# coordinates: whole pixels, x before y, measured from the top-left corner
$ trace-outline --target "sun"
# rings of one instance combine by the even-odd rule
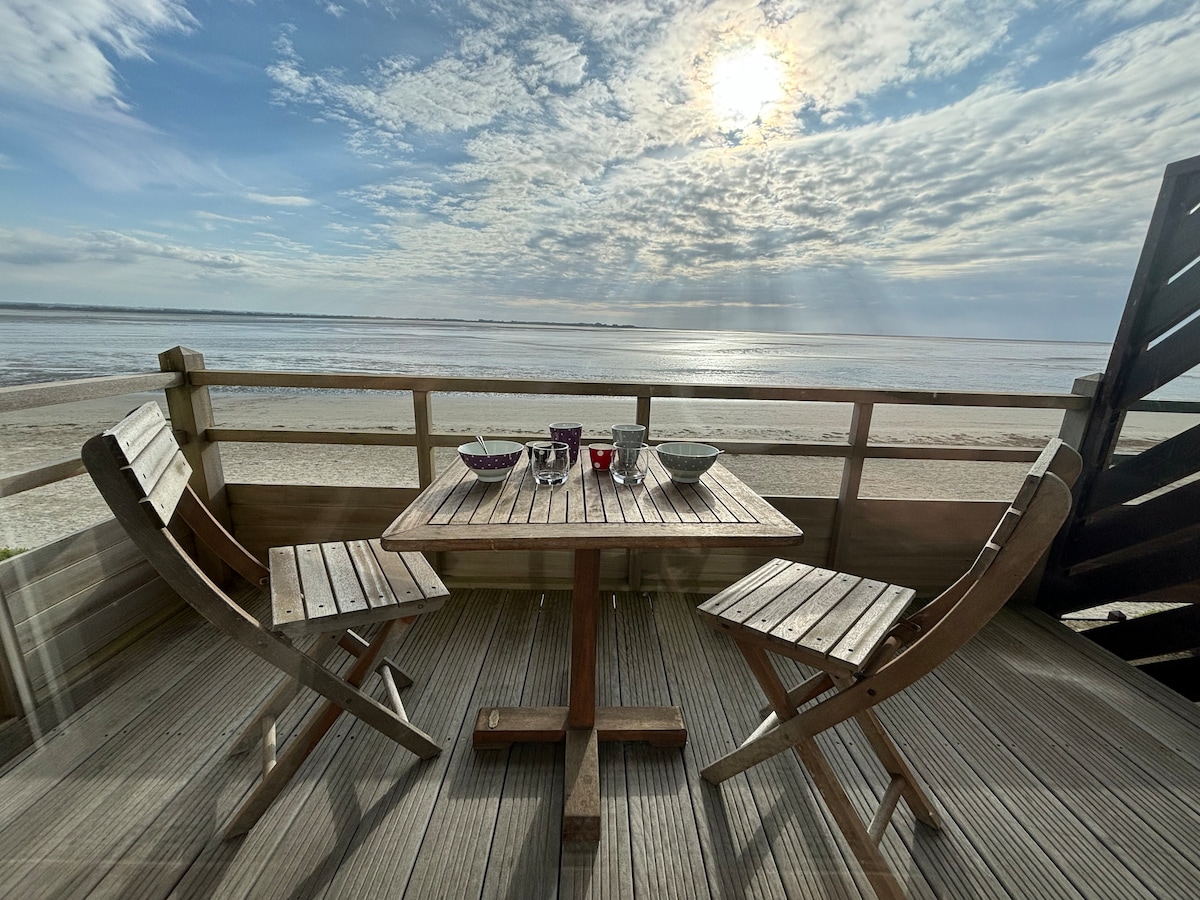
[[[714,112],[723,131],[743,130],[766,118],[769,108],[783,96],[784,67],[765,44],[756,44],[723,53],[714,60],[712,70],[711,95]]]

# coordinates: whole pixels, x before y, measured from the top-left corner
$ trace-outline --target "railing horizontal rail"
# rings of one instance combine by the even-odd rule
[[[329,373],[261,372],[205,369],[189,373],[191,385],[316,389],[375,390],[495,394],[589,395],[608,397],[644,397],[693,399],[778,400],[798,402],[821,402],[1031,408],[1070,410],[1088,408],[1090,399],[1071,394],[1009,393],[786,386],[569,381],[385,375],[366,373]]]
[[[221,426],[205,428],[204,435],[207,440],[217,442],[274,443],[415,447],[417,443],[415,434],[391,431],[289,429],[285,428],[256,429],[227,427]],[[464,442],[461,435],[452,441],[448,435],[443,446],[456,446]]]
[[[208,427],[203,434],[207,440],[219,442],[316,444],[409,447],[417,446],[414,434],[389,431],[322,431],[284,428],[256,429],[224,427]],[[865,450],[866,458],[959,461],[1032,462],[1038,457],[1040,450],[1027,448],[960,446],[930,446],[871,444]],[[848,443],[825,442],[815,443],[790,442],[786,443],[710,439],[707,443],[733,454],[838,458],[847,456],[852,446]],[[429,434],[429,445],[440,447],[456,447],[470,437],[465,433]],[[493,440],[527,441],[529,434],[493,434]]]
[[[842,403],[863,407],[877,404],[1075,410],[1086,410],[1091,398],[1075,394],[1053,394],[870,389],[861,388],[531,380],[351,373],[323,373],[201,369],[187,373],[187,381],[194,386],[212,386],[412,392],[416,394],[444,393],[637,397],[640,405],[654,398]],[[868,442],[857,448],[852,442],[786,442],[713,439],[712,444],[732,454],[820,458],[1000,462],[1031,462],[1038,448],[880,444]],[[392,430],[330,430],[210,426],[204,432],[205,439],[215,442],[269,443],[416,448],[452,448],[463,442],[464,433],[417,433]],[[179,372],[147,372],[0,388],[0,412],[179,387],[185,381]],[[69,457],[22,471],[0,475],[0,496],[10,496],[83,474],[84,470],[77,457]],[[1144,400],[1131,407],[1137,411],[1200,414],[1198,401]],[[525,440],[526,434],[496,435],[499,439]]]
[[[79,456],[77,455],[22,471],[0,476],[0,497],[12,496],[26,491],[56,483],[85,473],[86,470]]]
[[[183,375],[175,372],[154,372],[138,374],[109,376],[38,384],[0,387],[0,413],[136,393],[161,390],[183,384]]]

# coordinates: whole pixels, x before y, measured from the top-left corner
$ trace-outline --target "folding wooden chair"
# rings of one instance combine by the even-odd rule
[[[1039,456],[1018,494],[968,572],[928,605],[906,616],[914,590],[779,559],[771,561],[697,608],[710,625],[731,635],[771,704],[760,727],[738,748],[702,770],[702,777],[715,785],[788,748],[795,748],[879,898],[901,898],[905,894],[877,846],[901,797],[920,821],[936,829],[941,826],[937,812],[872,708],[927,674],[969,640],[1006,602],[1039,561],[1065,519],[1071,504],[1070,486],[1081,468],[1080,456],[1057,438]],[[891,779],[875,816],[865,825],[814,737],[851,717],[856,720]],[[765,651],[789,657],[821,671],[788,691]]]
[[[233,745],[236,753],[262,738],[263,778],[224,827],[226,839],[251,829],[344,709],[424,759],[440,754],[440,746],[408,720],[397,689],[410,681],[387,660],[375,667],[375,662],[398,622],[409,623],[415,615],[441,608],[448,591],[420,553],[391,554],[382,550],[378,540],[324,543],[271,549],[269,570],[226,531],[188,485],[191,470],[157,404],[148,403],[84,445],[81,456],[97,487],[117,519],[164,580],[208,621],[288,676]],[[272,623],[264,626],[207,576],[175,538],[182,525],[254,586],[272,588]],[[275,721],[303,684],[327,699],[278,755],[276,749]],[[383,705],[360,688],[374,667],[383,679],[392,708]],[[338,646],[356,658],[345,676],[324,665]],[[306,653],[291,644],[292,636],[314,641]],[[379,625],[370,641],[350,629]]]

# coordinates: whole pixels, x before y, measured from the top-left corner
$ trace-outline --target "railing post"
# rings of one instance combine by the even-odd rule
[[[1070,409],[1064,410],[1063,419],[1060,427],[1059,438],[1077,450],[1081,444],[1085,428],[1091,412],[1091,405],[1082,409]],[[1103,376],[1100,372],[1078,378],[1073,383],[1071,394],[1088,397],[1094,399]]]
[[[165,389],[171,427],[185,457],[192,469],[191,486],[217,519],[232,532],[232,523],[218,444],[208,439],[207,432],[214,424],[210,392],[207,386],[194,386],[189,374],[205,368],[203,354],[181,346],[159,353],[160,371],[174,371],[184,374],[183,385]],[[201,546],[198,550],[201,565],[217,583],[224,583],[230,576],[230,570],[213,554]]]
[[[434,449],[431,443],[432,419],[431,403],[428,391],[412,391],[419,488],[424,489],[433,481],[435,470]]]
[[[637,548],[631,548],[626,551],[627,561],[627,578],[630,592],[640,591],[642,578],[642,565],[641,556]],[[645,441],[649,442],[650,436],[651,410],[651,396],[647,394],[636,396],[636,423],[645,426]]]
[[[858,499],[874,404],[869,402],[855,402],[853,410],[850,428],[850,446],[844,461],[842,477],[831,537],[828,559],[830,567],[836,570],[840,568],[849,540],[857,510]]]
[[[205,368],[203,354],[179,346],[159,354],[160,370],[175,371],[184,374],[184,384],[165,390],[171,427],[185,457],[193,470],[191,486],[224,526],[230,526],[228,501],[218,445],[208,440],[207,431],[214,423],[210,392],[207,386],[193,386],[189,374]]]
[[[643,425],[646,429],[646,439],[648,440],[650,436],[651,406],[651,397],[648,395],[638,395],[636,399],[636,423]]]

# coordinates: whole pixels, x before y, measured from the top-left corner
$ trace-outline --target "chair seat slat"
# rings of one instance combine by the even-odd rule
[[[814,648],[810,636],[827,618],[832,617],[834,630],[838,621],[838,611],[842,604],[852,604],[863,594],[874,596],[878,594],[877,582],[866,583],[856,575],[849,575],[844,572],[833,572],[833,577],[819,590],[795,608],[769,632],[772,636],[810,649]]]
[[[914,589],[896,585],[886,585],[867,611],[847,632],[830,653],[831,657],[843,660],[854,669],[860,670],[874,652],[887,637],[893,626],[899,621],[911,604],[916,593]]]
[[[809,628],[799,641],[806,647],[829,657],[844,659],[836,652],[849,632],[862,621],[873,622],[881,613],[876,604],[883,593],[894,586],[876,580],[862,579],[825,612],[823,616]],[[856,658],[863,649],[860,641],[851,641],[849,645]],[[868,627],[863,633],[873,633]]]
[[[348,553],[361,582],[367,604],[372,608],[394,607],[397,602],[396,593],[382,569],[368,541],[360,541],[347,542]]]
[[[739,601],[782,573],[788,572],[791,567],[797,565],[787,560],[776,558],[763,565],[734,584],[705,601],[698,607],[699,611],[712,615],[720,615],[725,613]],[[811,570],[812,566],[807,566],[806,571]],[[731,613],[732,617],[737,618],[736,613]]]
[[[394,553],[383,550],[378,539],[374,539],[369,542],[378,564],[396,596],[398,615],[409,615],[433,611],[443,606],[448,592],[424,556],[418,552]]]
[[[337,615],[337,606],[326,568],[324,558],[319,544],[304,544],[296,546],[296,555],[304,601],[306,617],[310,622]]]
[[[328,542],[320,545],[322,555],[324,559],[326,571],[339,614],[358,613],[370,608],[361,582],[346,544],[342,542]]]
[[[735,621],[764,635],[771,633],[776,626],[810,598],[824,588],[836,574],[830,570],[811,568],[802,574],[798,571],[783,574],[759,591],[747,596],[733,608],[721,617],[728,621]],[[785,585],[783,590],[778,590],[778,585]]]
[[[273,622],[276,628],[284,629],[296,623],[304,623],[307,619],[296,558],[295,549],[290,546],[270,548],[269,555],[270,578]]]

